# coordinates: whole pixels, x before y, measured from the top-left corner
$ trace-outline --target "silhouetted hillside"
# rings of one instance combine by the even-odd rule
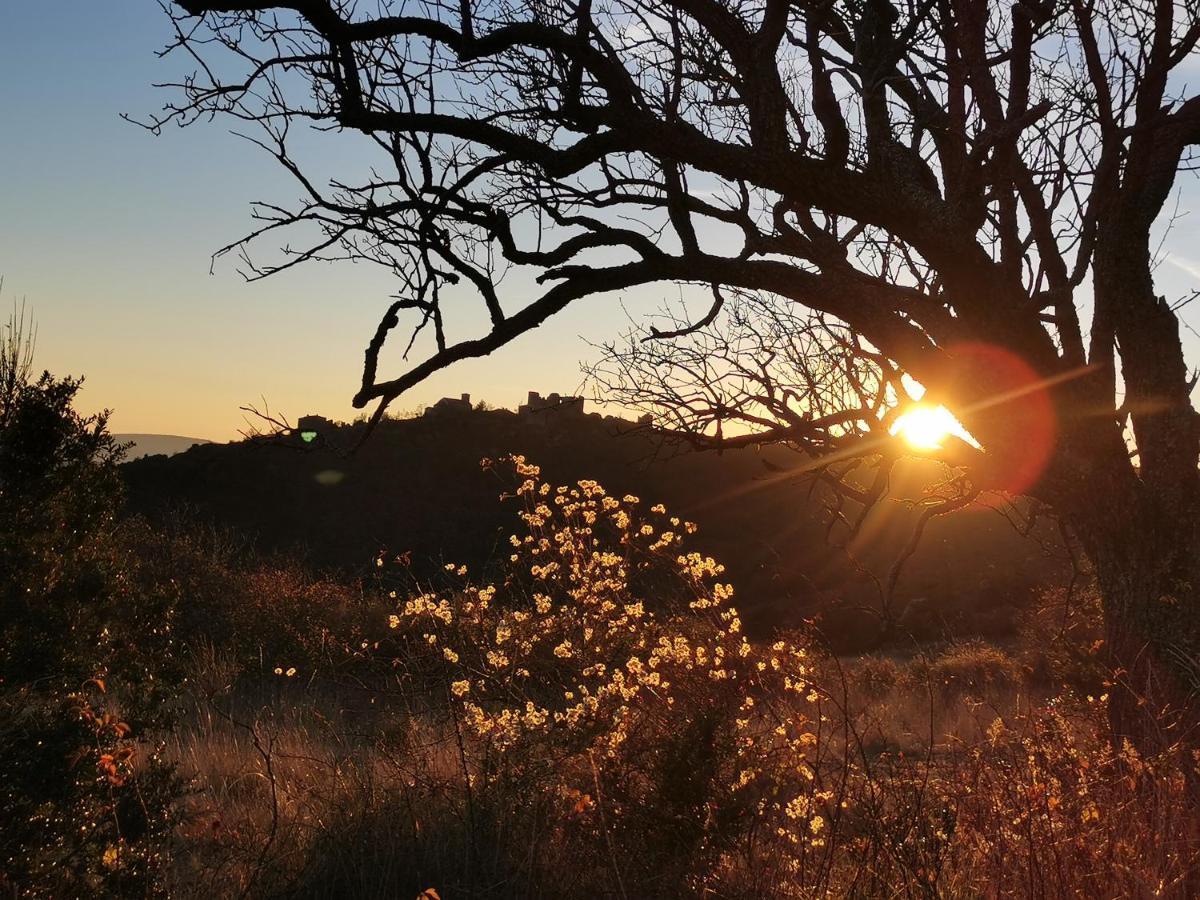
[[[124,465],[132,510],[155,517],[178,505],[246,534],[261,550],[297,552],[314,565],[353,571],[368,570],[379,549],[411,553],[415,575],[428,574],[447,560],[479,566],[500,553],[516,512],[514,504],[497,502],[506,485],[479,467],[480,459],[518,451],[541,466],[548,479],[559,483],[594,477],[616,494],[633,493],[700,524],[700,546],[726,564],[748,627],[759,632],[820,613],[832,635],[856,645],[875,629],[862,608],[877,608],[879,595],[870,573],[882,576],[909,534],[913,514],[902,503],[888,500],[875,512],[854,548],[859,566],[827,541],[825,497],[793,472],[803,459],[782,448],[703,454],[663,444],[660,434],[616,419],[555,412],[532,420],[505,410],[444,409],[417,419],[386,420],[353,456],[340,451],[355,444],[363,426],[332,426],[312,417],[300,421],[310,444],[299,437],[196,447],[172,457],[148,457]],[[960,632],[1002,630],[1012,611],[1036,585],[1057,573],[1039,545],[1021,537],[993,511],[980,510],[933,522],[899,586],[896,599],[909,608],[905,624],[930,637],[950,627]],[[919,478],[911,471],[894,496],[920,496]]]

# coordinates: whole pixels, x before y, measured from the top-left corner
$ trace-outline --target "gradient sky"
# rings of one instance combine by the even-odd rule
[[[210,275],[210,253],[243,234],[250,225],[248,203],[255,199],[292,200],[297,193],[273,161],[216,122],[154,136],[121,120],[120,113],[147,116],[168,99],[150,85],[178,74],[177,65],[155,57],[168,38],[167,23],[155,0],[2,0],[0,11],[0,273],[5,280],[0,312],[26,297],[39,328],[37,364],[58,374],[83,374],[87,380],[80,407],[114,409],[113,431],[171,433],[222,440],[232,438],[243,424],[239,406],[265,397],[272,409],[293,418],[310,411],[348,420],[358,413],[348,404],[360,375],[362,351],[393,288],[385,272],[363,265],[308,265],[259,283],[244,283],[230,260],[219,260]],[[650,297],[592,297],[489,359],[460,364],[428,381],[395,404],[401,410],[464,392],[497,404],[514,406],[528,389],[571,391],[580,385],[579,361],[591,354],[583,339],[611,338],[624,326],[620,300],[642,302],[677,295],[667,286]],[[1200,285],[1200,210],[1177,221],[1166,243],[1157,286],[1172,301]],[[1200,192],[1192,176],[1182,176],[1179,209],[1200,208]],[[1199,301],[1184,312],[1200,328]],[[1200,337],[1187,331],[1190,348],[1200,352]]]
[[[155,56],[170,34],[156,0],[36,0],[4,0],[0,5],[0,275],[4,280],[0,309],[6,316],[14,299],[26,298],[38,325],[37,365],[59,374],[85,375],[81,409],[113,408],[113,430],[230,439],[244,423],[238,406],[264,398],[291,419],[310,411],[348,420],[360,413],[349,405],[361,375],[362,352],[395,286],[383,271],[364,265],[311,265],[248,285],[227,257],[209,274],[211,252],[248,231],[251,199],[293,200],[297,191],[270,157],[229,133],[223,122],[153,135],[120,119],[121,112],[144,116],[159,109],[168,96],[150,85],[177,75],[177,66]],[[457,365],[417,388],[393,405],[399,411],[465,392],[495,404],[514,406],[528,390],[571,392],[581,384],[579,361],[590,353],[581,335],[594,339],[615,335],[624,320],[615,297],[592,299],[491,358]]]

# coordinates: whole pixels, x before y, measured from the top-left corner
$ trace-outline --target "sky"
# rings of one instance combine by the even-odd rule
[[[347,421],[360,413],[349,404],[360,377],[363,351],[394,288],[384,271],[362,264],[307,265],[257,283],[245,283],[230,258],[211,263],[211,253],[249,231],[251,200],[292,201],[297,191],[270,157],[234,136],[221,121],[155,136],[121,119],[122,112],[145,118],[165,104],[169,95],[151,85],[178,75],[178,65],[155,57],[170,33],[156,0],[2,0],[0,15],[0,313],[24,297],[38,325],[37,365],[58,374],[84,375],[81,409],[111,408],[114,432],[165,433],[220,440],[232,439],[245,424],[240,407],[252,402],[294,420],[309,412]],[[666,287],[653,296],[589,298],[489,358],[457,364],[400,398],[395,409],[406,410],[466,392],[496,405],[515,406],[529,390],[572,392],[581,386],[580,361],[594,355],[586,342],[615,337],[625,324],[622,302],[658,302],[677,293]],[[1198,212],[1177,220],[1164,245],[1157,288],[1172,301],[1200,287],[1200,190],[1193,176],[1182,176],[1178,208]],[[1185,309],[1185,338],[1194,360],[1200,357],[1199,302]],[[326,144],[320,153],[346,152],[343,145]]]
[[[5,320],[14,300],[25,299],[38,327],[36,364],[58,375],[84,375],[81,410],[113,409],[112,431],[177,434],[219,440],[233,439],[245,424],[239,406],[266,403],[292,420],[310,412],[348,421],[361,413],[349,404],[360,380],[363,351],[395,287],[385,272],[363,264],[310,265],[255,283],[245,283],[230,257],[210,263],[211,253],[249,231],[252,199],[294,200],[297,192],[272,158],[230,134],[224,122],[168,130],[158,137],[120,119],[122,113],[145,117],[161,108],[169,94],[151,86],[178,73],[178,67],[155,57],[170,35],[156,0],[2,0],[0,9],[0,310]],[[588,341],[614,337],[625,320],[615,297],[591,299],[488,359],[457,364],[395,401],[400,412],[465,392],[496,405],[515,406],[529,390],[572,392],[581,386],[580,361],[590,355]]]

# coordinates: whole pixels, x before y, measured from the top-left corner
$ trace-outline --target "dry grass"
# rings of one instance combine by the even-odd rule
[[[828,817],[826,854],[808,882],[783,880],[770,859],[770,841],[760,842],[753,857],[725,856],[712,896],[1194,897],[1200,841],[1180,771],[1171,760],[1152,762],[1110,751],[1105,741],[1103,712],[1098,701],[1034,703],[1019,691],[929,703],[937,692],[904,667],[898,687],[852,708],[845,721],[831,699],[821,705],[829,721],[821,778],[838,789],[843,807]],[[432,885],[445,897],[600,896],[678,896],[619,880],[623,858],[614,859],[600,832],[590,845],[564,838],[598,817],[595,790],[559,797],[560,802],[526,805],[519,777],[471,793],[483,770],[503,765],[477,744],[462,755],[454,730],[434,713],[363,718],[341,712],[334,692],[325,685],[273,684],[244,686],[232,720],[204,705],[175,737],[169,753],[194,778],[174,881],[177,896],[412,897]],[[848,695],[872,688],[848,672]],[[663,836],[646,832],[648,844]]]

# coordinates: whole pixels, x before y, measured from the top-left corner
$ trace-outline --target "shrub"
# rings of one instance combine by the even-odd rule
[[[913,674],[919,681],[926,682],[944,697],[966,696],[980,699],[1008,691],[1022,683],[1022,673],[1019,663],[1001,649],[980,640],[972,640],[951,645],[935,658],[920,657],[912,664]]]
[[[1190,774],[1180,767],[1180,757],[1174,751],[1153,759],[1141,757],[1127,742],[1117,749],[1110,742],[1104,695],[1078,698],[1068,695],[1009,719],[995,718],[986,729],[986,737],[947,767],[939,779],[955,810],[955,837],[961,872],[979,890],[1002,896],[1194,897],[1200,884],[1200,837],[1195,796],[1186,783],[1197,775],[1195,759]]]
[[[1098,694],[1104,692],[1104,684],[1111,674],[1107,663],[1100,595],[1092,583],[1075,590],[1059,588],[1048,589],[1023,613],[1019,627],[1032,676],[1038,684],[1059,687],[1065,685],[1080,694]]]
[[[538,469],[515,456],[524,529],[511,538],[512,552],[501,580],[475,585],[463,567],[448,566],[454,587],[399,599],[388,645],[396,667],[444,699],[454,732],[462,736],[472,806],[508,796],[505,808],[488,812],[513,824],[551,813],[542,831],[549,858],[591,858],[591,891],[667,894],[715,889],[731,877],[733,859],[754,860],[758,876],[794,875],[816,866],[823,853],[831,797],[816,775],[817,738],[810,715],[818,696],[810,683],[807,651],[786,641],[757,649],[746,640],[719,563],[686,548],[693,526],[633,497],[612,498],[594,481],[556,487],[538,479]],[[552,873],[524,871],[522,877],[552,882]]]
[[[0,824],[0,886],[22,895],[54,897],[153,894],[160,888],[177,784],[154,737],[167,722],[172,685],[174,591],[168,582],[150,586],[139,581],[137,560],[122,543],[114,522],[121,495],[115,467],[121,451],[108,433],[106,414],[83,418],[71,407],[81,382],[43,374],[38,380],[6,376],[0,396],[0,755],[0,802],[6,810]],[[10,360],[0,374],[15,372]]]

